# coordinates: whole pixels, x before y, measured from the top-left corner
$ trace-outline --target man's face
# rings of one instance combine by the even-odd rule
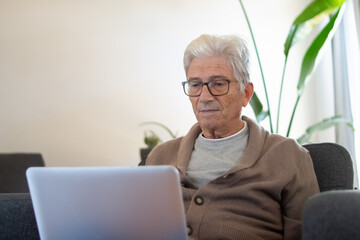
[[[235,79],[231,65],[227,63],[223,57],[200,57],[192,60],[187,71],[187,81],[197,81],[208,82],[215,79],[226,79],[230,80],[229,91],[226,95],[218,96],[211,95],[207,87],[208,86],[203,86],[201,95],[197,97],[189,97],[196,117],[206,138],[219,138],[229,136],[236,133],[238,131],[243,127],[243,122],[240,118],[242,107],[244,107],[248,104],[253,92],[253,86],[250,82],[244,89],[243,93],[240,93],[240,86],[236,79]]]

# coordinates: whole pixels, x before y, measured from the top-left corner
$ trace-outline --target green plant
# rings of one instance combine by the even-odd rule
[[[276,127],[275,132],[274,129],[265,79],[256,43],[249,19],[243,4],[242,0],[239,0],[248,25],[255,49],[258,62],[260,69],[265,95],[267,106],[267,110],[265,111],[261,102],[255,92],[250,102],[258,122],[263,120],[268,116],[270,127],[270,131],[277,133],[279,132],[280,113],[284,80],[286,70],[286,66],[290,50],[294,45],[308,36],[310,32],[322,22],[325,18],[329,18],[328,23],[324,26],[306,51],[303,58],[297,88],[297,97],[293,108],[286,135],[288,137],[290,133],[298,104],[304,92],[305,86],[308,79],[315,67],[316,63],[321,57],[320,53],[326,41],[331,39],[332,33],[335,29],[336,23],[341,20],[341,10],[343,5],[346,0],[314,0],[302,11],[292,24],[284,45],[284,54],[285,58],[282,77],[280,86],[277,110]],[[304,143],[308,141],[313,133],[333,126],[339,123],[345,123],[354,130],[352,123],[344,119],[340,116],[333,116],[313,125],[306,129],[306,133],[296,140],[300,143]]]
[[[144,142],[147,146],[148,148],[152,148],[162,142],[161,138],[153,131],[151,129],[149,132],[145,131],[144,136]],[[171,138],[176,138],[177,136],[177,134],[173,133],[168,127],[161,123],[153,121],[148,121],[150,122],[144,122],[140,125],[154,125],[158,126],[163,129],[169,134]]]
[[[156,146],[157,145],[162,142],[158,135],[153,131],[148,131],[151,133],[145,132],[144,135],[144,142],[147,146],[148,148],[152,148]]]

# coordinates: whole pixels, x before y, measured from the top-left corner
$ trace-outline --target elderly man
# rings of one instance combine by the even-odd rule
[[[185,51],[184,64],[187,80],[183,84],[184,92],[189,97],[193,110],[198,122],[190,130],[186,136],[167,142],[155,148],[147,158],[146,165],[174,165],[180,172],[189,239],[235,239],[258,240],[301,239],[301,214],[303,205],[308,198],[319,191],[311,159],[309,153],[293,140],[275,134],[271,134],[249,118],[241,116],[242,108],[247,106],[253,94],[253,85],[249,80],[249,54],[244,40],[235,36],[222,36],[202,35],[190,43]]]

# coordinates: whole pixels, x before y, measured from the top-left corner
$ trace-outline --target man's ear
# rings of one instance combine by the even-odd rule
[[[243,94],[244,94],[243,107],[246,107],[250,100],[254,92],[253,84],[250,81],[245,87]]]

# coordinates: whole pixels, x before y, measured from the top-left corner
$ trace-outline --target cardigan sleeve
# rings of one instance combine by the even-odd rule
[[[314,169],[312,160],[308,151],[304,149],[302,156],[302,158],[295,162],[297,166],[293,169],[295,169],[295,173],[292,179],[289,183],[285,188],[283,192],[282,201],[282,205],[284,228],[284,240],[288,240],[301,239],[301,222],[302,208],[305,203],[309,197],[319,192],[319,188]]]

